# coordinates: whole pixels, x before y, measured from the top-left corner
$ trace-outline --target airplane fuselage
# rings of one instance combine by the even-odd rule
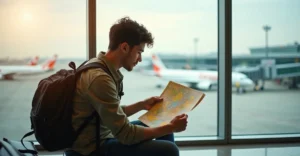
[[[157,76],[164,80],[171,81],[173,81],[181,83],[186,83],[195,85],[200,88],[203,88],[208,89],[212,87],[210,86],[217,85],[218,81],[218,72],[216,71],[202,70],[190,70],[172,69],[168,69],[166,70],[161,70],[158,74],[157,72]],[[245,87],[253,85],[253,84],[252,80],[251,80],[244,75],[240,73],[233,72],[232,75],[232,86],[236,87],[237,86],[241,87]]]

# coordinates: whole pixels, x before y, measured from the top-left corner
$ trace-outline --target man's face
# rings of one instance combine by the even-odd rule
[[[124,58],[123,67],[128,71],[132,71],[134,67],[135,66],[140,62],[142,61],[142,52],[144,52],[145,43],[140,43],[142,44],[134,46],[131,48],[127,48],[129,49],[126,56]]]

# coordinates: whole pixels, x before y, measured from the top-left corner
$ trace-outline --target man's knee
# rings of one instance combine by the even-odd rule
[[[162,148],[164,152],[162,153],[166,153],[163,155],[172,156],[179,156],[179,150],[176,144],[172,142],[166,141],[162,147]]]

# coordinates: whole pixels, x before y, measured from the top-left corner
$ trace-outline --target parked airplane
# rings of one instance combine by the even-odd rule
[[[41,73],[53,70],[56,62],[57,56],[58,55],[54,55],[53,58],[51,58],[44,63],[40,65],[31,66],[25,65],[13,65],[9,66],[9,65],[4,66],[0,66],[0,79],[4,79],[11,80],[15,74],[30,74]]]
[[[196,70],[174,69],[167,69],[162,61],[157,55],[153,54],[152,57],[153,67],[154,71],[158,77],[165,81],[174,81],[178,83],[181,83],[189,85],[189,87],[195,87],[201,89],[209,90],[213,88],[212,87],[217,85],[218,79],[218,72],[216,71],[204,70]],[[232,72],[232,85],[237,88],[238,92],[242,91],[245,92],[247,87],[254,87],[254,82],[250,79],[244,74],[236,72]]]
[[[38,64],[39,58],[40,57],[36,56],[34,57],[29,60],[25,59],[27,60],[21,60],[23,59],[19,60],[10,60],[9,58],[3,59],[0,60],[2,66],[3,65],[25,65],[25,64],[30,66],[34,66]]]
[[[36,56],[30,60],[27,64],[31,66],[34,66],[38,64],[39,58],[40,57]]]

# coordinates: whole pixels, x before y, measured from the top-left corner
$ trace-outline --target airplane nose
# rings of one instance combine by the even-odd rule
[[[254,85],[254,82],[251,80],[249,78],[247,83],[250,85]]]

